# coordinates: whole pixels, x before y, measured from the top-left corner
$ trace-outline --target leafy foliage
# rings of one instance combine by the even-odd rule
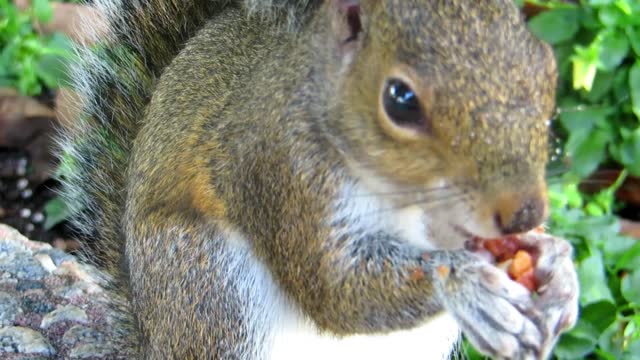
[[[576,328],[562,337],[555,351],[555,356],[561,359],[640,359],[640,241],[619,235],[620,223],[614,212],[617,208],[615,192],[627,175],[640,176],[640,3],[636,0],[583,0],[576,4],[555,1],[541,2],[550,9],[529,20],[529,27],[537,35],[554,46],[560,73],[558,98],[559,120],[554,129],[564,142],[564,151],[568,155],[570,170],[560,182],[550,184],[550,202],[551,206],[550,231],[569,240],[573,245],[581,289],[581,316]],[[591,197],[578,191],[578,183],[603,165],[625,168],[615,185]]]
[[[552,184],[550,188],[552,212],[550,220],[551,232],[567,239],[573,244],[581,290],[580,298],[581,315],[577,327],[562,337],[555,351],[555,355],[561,359],[582,359],[588,357],[598,359],[640,359],[640,241],[618,234],[620,225],[618,219],[613,213],[615,206],[614,193],[625,177],[626,171],[613,186],[593,196],[587,196],[579,192],[575,183]]]
[[[52,9],[49,0],[33,0],[31,6],[24,12],[17,9],[15,5],[7,0],[0,0],[0,87],[10,87],[15,88],[25,95],[39,95],[45,87],[52,89],[57,88],[66,78],[65,66],[67,58],[71,56],[71,48],[69,40],[66,36],[57,33],[50,36],[39,35],[35,30],[33,24],[37,22],[45,23],[52,18]]]
[[[554,132],[569,161],[569,170],[559,179],[551,179],[549,188],[551,212],[548,231],[570,241],[574,247],[575,261],[581,287],[580,306],[581,315],[576,327],[561,337],[553,355],[559,359],[582,359],[631,360],[640,359],[640,241],[619,234],[620,223],[614,212],[620,205],[615,200],[615,192],[628,175],[640,176],[640,0],[585,0],[569,1],[528,1],[528,3],[548,8],[528,21],[533,33],[554,47],[559,67],[558,118],[554,125]],[[587,195],[579,191],[579,183],[603,166],[610,166],[624,169],[614,185],[594,195]],[[472,359],[483,358],[467,344],[467,354]],[[550,165],[550,170],[558,167],[558,163]],[[524,2],[515,0],[520,6]]]
[[[544,3],[552,8],[529,20],[530,29],[541,38],[555,47],[560,73],[558,101],[560,109],[558,130],[566,137],[566,150],[571,159],[571,171],[582,178],[588,176],[601,165],[613,162],[622,165],[633,175],[640,176],[640,130],[638,121],[640,117],[640,0],[582,0],[579,5],[555,2]]]

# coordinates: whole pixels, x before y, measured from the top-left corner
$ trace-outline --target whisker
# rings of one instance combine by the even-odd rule
[[[449,204],[453,201],[461,199],[465,197],[466,193],[461,192],[459,193],[435,199],[431,199],[420,201],[414,201],[406,202],[397,205],[393,205],[389,207],[376,209],[368,212],[365,212],[364,216],[370,216],[382,214],[388,212],[397,211],[403,208],[415,205],[421,205],[421,208],[431,210],[436,209],[439,207],[444,206]]]
[[[386,196],[390,197],[395,196],[409,195],[414,194],[418,196],[431,194],[437,192],[458,191],[471,183],[470,181],[456,181],[454,182],[450,182],[444,185],[431,187],[407,187],[391,191],[371,192],[362,192],[354,191],[356,193],[341,197],[344,199],[349,198],[385,197]]]
[[[429,208],[429,210],[438,208],[445,205],[450,204],[454,200],[458,200],[466,198],[467,194],[466,192],[464,193],[459,193],[461,194],[454,195],[448,198],[438,199],[434,202],[429,202],[423,201],[415,202],[411,204],[410,204],[406,206],[413,205],[420,205],[424,206],[426,204],[428,210]]]
[[[394,191],[386,192],[378,192],[363,194],[358,194],[350,195],[350,197],[357,198],[367,197],[388,196],[396,196],[414,194],[419,195],[423,195],[432,193],[440,191],[448,191],[456,188],[453,186],[441,186],[439,187],[430,188],[424,189],[410,189]]]

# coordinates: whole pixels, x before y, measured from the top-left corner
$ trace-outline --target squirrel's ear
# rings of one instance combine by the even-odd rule
[[[361,37],[361,34],[363,27],[361,15],[360,0],[331,0],[330,3],[331,22],[332,30],[340,47],[346,50],[353,47]]]

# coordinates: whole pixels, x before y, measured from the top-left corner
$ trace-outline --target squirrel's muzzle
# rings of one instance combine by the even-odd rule
[[[544,220],[547,214],[547,209],[546,190],[533,193],[520,193],[506,192],[499,195],[496,202],[494,219],[496,227],[505,235],[525,232],[539,226]]]

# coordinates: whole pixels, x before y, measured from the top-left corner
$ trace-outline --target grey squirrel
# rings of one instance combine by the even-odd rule
[[[509,0],[244,0],[97,0],[96,4],[106,15],[110,31],[98,49],[81,49],[74,80],[84,115],[63,135],[63,159],[68,165],[66,196],[75,209],[83,233],[97,240],[100,260],[113,276],[114,305],[122,311],[123,346],[130,347],[132,357],[150,359],[227,359],[426,358],[449,358],[462,331],[480,351],[499,359],[546,359],[560,334],[576,322],[578,286],[567,241],[529,231],[542,223],[547,213],[545,171],[549,119],[554,109],[556,70],[552,50],[528,32],[518,8]],[[473,237],[491,238],[522,233],[522,243],[539,254],[535,272],[540,284],[537,298],[477,252],[465,247]]]

